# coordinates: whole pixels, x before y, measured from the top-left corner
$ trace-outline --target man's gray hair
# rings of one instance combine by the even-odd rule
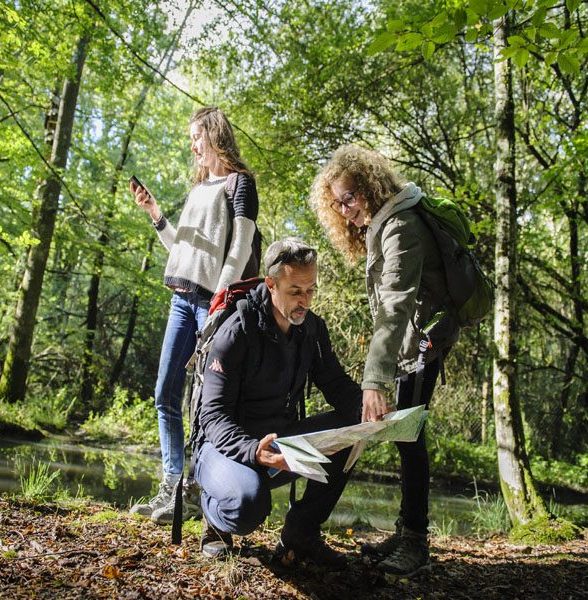
[[[289,237],[282,240],[275,241],[267,248],[264,259],[265,271],[267,276],[272,277],[278,277],[282,269],[283,265],[297,265],[302,266],[307,265],[316,264],[317,260],[317,251],[297,237]]]

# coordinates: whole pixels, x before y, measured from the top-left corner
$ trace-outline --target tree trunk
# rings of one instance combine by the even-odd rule
[[[134,333],[135,326],[138,314],[139,296],[137,291],[133,297],[127,327],[118,357],[113,367],[109,382],[112,388],[120,379],[126,358]],[[155,240],[153,236],[149,241],[147,252],[143,259],[141,267],[141,274],[146,273],[150,265],[150,258]]]
[[[496,296],[494,323],[494,339],[496,351],[493,367],[493,399],[497,439],[499,476],[503,495],[513,525],[527,523],[536,516],[547,514],[545,506],[535,488],[526,451],[521,411],[516,387],[515,304],[516,245],[517,241],[516,223],[515,137],[514,106],[512,88],[512,69],[510,60],[501,60],[500,51],[506,46],[509,33],[510,15],[494,22],[494,52],[496,143],[496,246],[495,250]]]
[[[38,242],[29,248],[25,270],[19,289],[13,324],[11,328],[7,352],[0,381],[0,397],[12,402],[24,399],[37,311],[39,303],[45,271],[53,234],[61,189],[61,182],[58,173],[64,171],[67,163],[67,156],[70,146],[76,106],[89,38],[85,36],[78,41],[74,54],[73,61],[75,77],[65,81],[60,101],[52,151],[49,163],[53,168],[38,188],[37,197],[33,211],[31,233]]]
[[[571,278],[571,294],[575,327],[578,332],[584,332],[584,315],[581,278],[583,270],[583,262],[580,253],[580,237],[579,233],[580,207],[580,200],[586,197],[586,179],[581,173],[578,180],[578,194],[569,201],[569,205],[562,201],[562,207],[566,215],[569,231],[569,254]],[[565,365],[565,371],[562,389],[555,403],[550,448],[552,458],[560,458],[563,438],[562,433],[563,420],[570,399],[576,364],[580,349],[579,344],[575,343],[568,352]],[[580,337],[576,336],[573,343]]]
[[[94,343],[98,317],[98,309],[99,289],[104,263],[105,249],[109,242],[108,228],[113,215],[112,204],[116,195],[120,175],[125,165],[128,154],[128,147],[135,127],[147,95],[148,86],[145,86],[135,109],[135,114],[131,119],[126,133],[122,141],[120,156],[114,171],[110,187],[111,204],[104,216],[103,223],[103,229],[98,239],[99,247],[94,257],[92,272],[87,294],[88,300],[86,318],[86,332],[82,368],[81,398],[84,406],[88,407],[93,397],[94,377],[92,370]]]

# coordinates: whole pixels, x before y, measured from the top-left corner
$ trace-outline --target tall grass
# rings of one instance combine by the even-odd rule
[[[453,518],[449,518],[446,520],[444,516],[440,522],[433,521],[430,526],[429,529],[432,536],[437,538],[440,540],[446,540],[452,536],[456,535],[457,531],[457,522]]]
[[[511,528],[511,524],[506,505],[501,494],[490,494],[486,492],[478,491],[475,479],[474,481],[475,493],[474,499],[477,506],[472,518],[472,528],[475,533],[480,536],[495,534],[503,534],[509,532]]]
[[[17,467],[21,474],[19,478],[21,487],[21,497],[29,501],[46,501],[52,497],[59,479],[60,474],[59,471],[51,471],[48,463],[34,462],[29,469],[24,468],[22,464]]]

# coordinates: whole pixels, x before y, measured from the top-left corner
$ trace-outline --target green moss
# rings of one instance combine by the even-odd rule
[[[185,535],[190,534],[196,536],[200,536],[202,532],[202,522],[200,519],[196,520],[190,519],[183,523],[182,528],[182,533]]]
[[[16,551],[12,549],[8,549],[8,550],[3,551],[1,555],[3,559],[10,560],[17,558],[18,554],[17,551]]]
[[[117,511],[113,510],[105,510],[88,517],[88,522],[99,523],[108,523],[114,521],[119,521],[121,518],[121,513]]]
[[[510,538],[514,541],[522,542],[533,545],[540,544],[557,544],[578,538],[581,532],[577,526],[565,519],[546,516],[540,516],[525,524],[519,524],[514,526],[510,534]]]

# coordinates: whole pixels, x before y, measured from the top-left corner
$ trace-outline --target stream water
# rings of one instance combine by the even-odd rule
[[[34,465],[46,465],[50,472],[59,471],[59,475],[53,483],[54,488],[58,486],[73,496],[80,494],[124,508],[129,506],[140,498],[149,496],[157,490],[160,458],[127,448],[120,450],[89,446],[66,439],[54,438],[42,442],[0,441],[0,493],[20,493],[22,484],[21,479],[26,476]],[[398,513],[400,490],[396,484],[368,482],[357,480],[350,481],[330,520],[333,524],[350,527],[359,522],[366,523],[379,529],[392,530]],[[453,534],[464,534],[470,532],[473,513],[477,507],[473,490],[460,490],[451,492],[433,487],[430,498],[430,518],[432,527]],[[289,485],[273,491],[273,515],[278,517],[286,512],[288,503]],[[299,493],[303,486],[300,482],[296,485]]]

